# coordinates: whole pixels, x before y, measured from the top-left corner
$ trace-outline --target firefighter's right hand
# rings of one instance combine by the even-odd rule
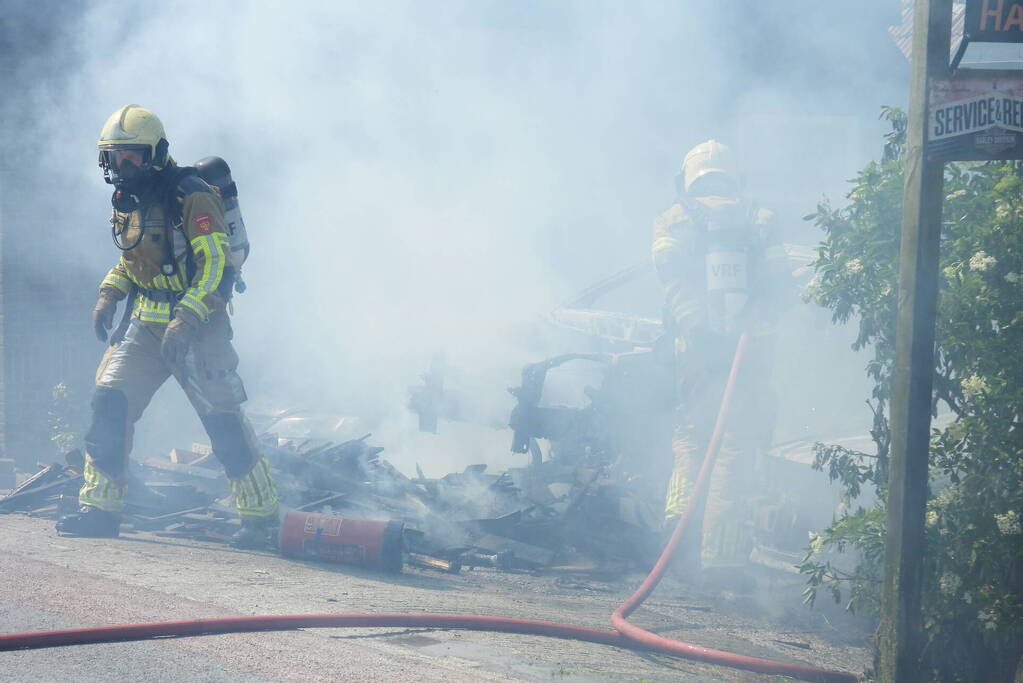
[[[163,357],[173,370],[183,370],[189,350],[198,337],[198,319],[193,315],[183,310],[179,309],[165,330],[161,344],[161,353]]]
[[[112,328],[117,305],[117,301],[111,298],[102,295],[97,302],[92,314],[92,317],[95,333],[99,341],[106,342],[108,337],[108,331]]]

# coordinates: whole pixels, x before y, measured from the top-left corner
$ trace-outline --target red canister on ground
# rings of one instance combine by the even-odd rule
[[[279,530],[279,541],[281,553],[287,556],[337,563],[355,564],[389,572],[400,572],[403,566],[404,524],[400,522],[367,520],[324,514],[297,511],[291,510],[286,515]]]

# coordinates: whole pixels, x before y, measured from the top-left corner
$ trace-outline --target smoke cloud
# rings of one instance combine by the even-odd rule
[[[602,276],[649,258],[650,221],[671,203],[682,153],[709,137],[733,145],[744,159],[747,192],[778,211],[786,241],[813,244],[818,238],[801,219],[824,193],[840,201],[847,178],[880,150],[879,106],[902,103],[906,70],[885,29],[898,20],[898,2],[644,3],[590,2],[308,2],[129,3],[93,2],[64,22],[50,58],[63,62],[61,78],[43,78],[17,96],[39,113],[29,120],[26,139],[42,140],[54,164],[35,186],[60,195],[64,220],[78,224],[61,269],[99,281],[118,256],[108,238],[109,189],[96,166],[95,140],[102,123],[117,107],[134,102],[155,111],[166,126],[172,156],[184,164],[212,154],[224,157],[233,169],[253,250],[244,272],[249,291],[236,298],[235,340],[254,412],[296,408],[359,416],[402,470],[418,459],[434,476],[470,462],[521,462],[507,454],[507,434],[474,431],[471,442],[415,435],[415,417],[405,409],[406,391],[427,370],[433,352],[443,350],[482,413],[500,423],[513,404],[504,387],[517,384],[521,365],[573,348],[535,322],[555,305]],[[163,389],[139,427],[138,451],[166,449],[203,436],[176,386]],[[791,333],[790,346],[848,348],[815,314],[800,313],[809,327]],[[814,396],[814,370],[793,362],[785,367],[789,392]],[[649,282],[629,304],[656,315],[661,300]],[[847,378],[860,375],[863,362],[849,354]]]

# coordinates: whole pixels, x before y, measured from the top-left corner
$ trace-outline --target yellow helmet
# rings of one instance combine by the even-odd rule
[[[712,174],[718,174],[729,179],[737,191],[739,183],[739,174],[730,148],[714,140],[709,140],[692,148],[684,157],[682,164],[682,172],[684,189],[688,194],[694,182],[700,178]]]
[[[111,184],[122,185],[141,179],[165,167],[168,157],[168,143],[162,123],[152,112],[135,104],[129,104],[117,110],[107,119],[101,131],[98,143],[99,153],[99,165],[103,168],[106,181]],[[139,154],[127,162],[114,153],[132,150]]]

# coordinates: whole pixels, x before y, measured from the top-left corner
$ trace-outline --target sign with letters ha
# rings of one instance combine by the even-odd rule
[[[965,16],[964,34],[969,42],[1023,42],[1023,0],[967,0]]]

